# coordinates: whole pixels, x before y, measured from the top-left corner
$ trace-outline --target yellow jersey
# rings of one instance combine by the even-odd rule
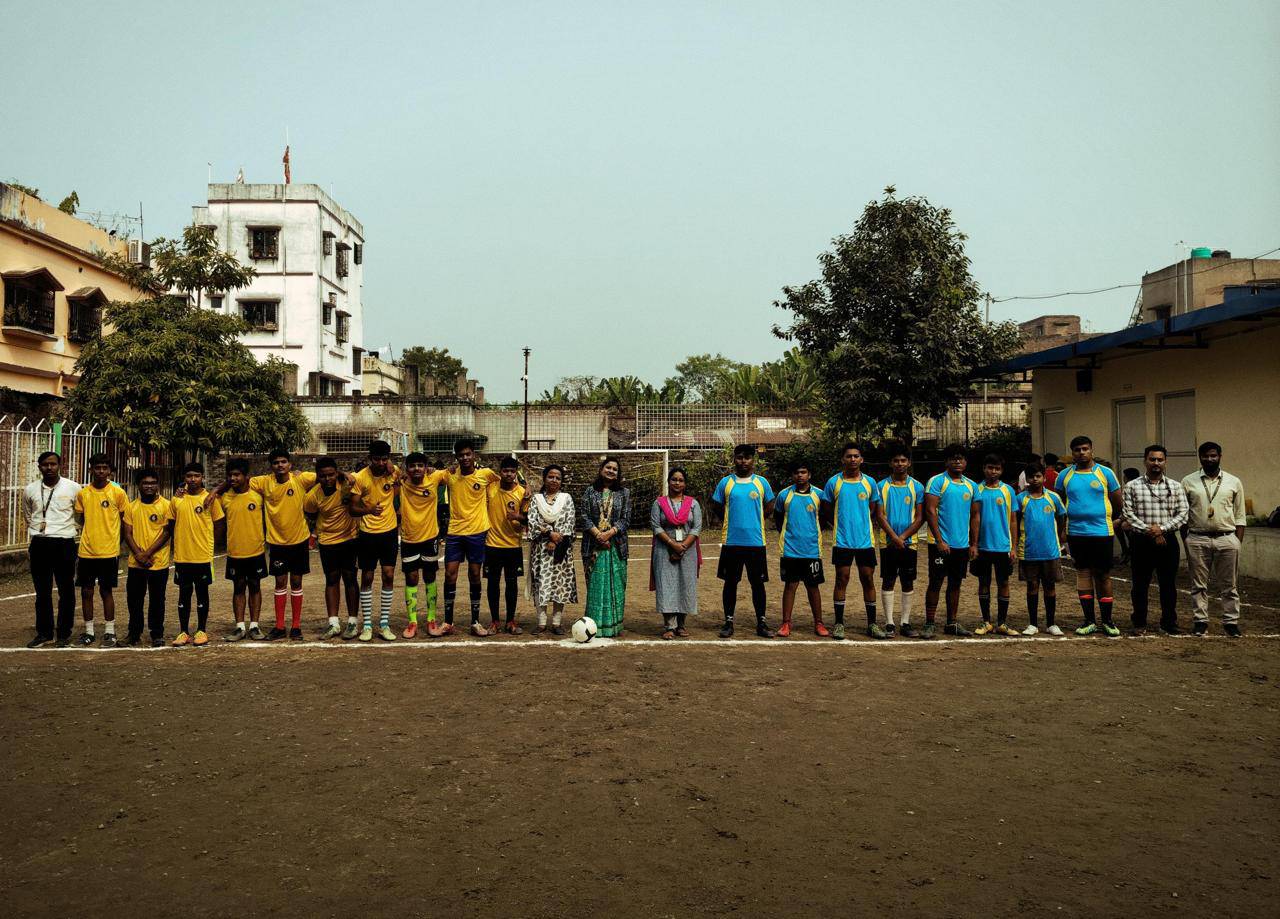
[[[490,527],[487,490],[489,485],[499,481],[500,475],[490,468],[480,467],[467,476],[458,471],[449,474],[448,489],[450,512],[449,535],[473,535],[486,532]]]
[[[285,546],[294,545],[308,540],[310,534],[305,520],[303,508],[306,494],[316,483],[316,475],[313,471],[300,473],[291,471],[283,482],[278,482],[274,474],[255,476],[250,479],[250,488],[262,496],[266,504],[266,539],[271,545]]]
[[[435,538],[439,535],[438,512],[438,490],[447,483],[450,474],[445,469],[425,473],[422,484],[415,485],[407,476],[400,481],[400,506],[401,540],[405,543],[416,544]]]
[[[138,499],[130,502],[124,519],[132,530],[134,542],[145,552],[166,529],[173,516],[171,502],[163,496],[158,496],[149,505]],[[154,554],[149,570],[154,571],[166,570],[169,566],[171,547],[171,539]],[[137,561],[133,554],[129,553],[127,567],[140,570],[144,567]]]
[[[357,536],[357,518],[351,516],[349,509],[352,498],[350,485],[338,483],[332,494],[326,494],[322,485],[318,484],[307,493],[304,508],[306,513],[316,515],[316,532],[317,540],[320,545],[333,545],[349,541]]]
[[[208,493],[202,489],[198,494],[189,493],[180,498],[174,498],[172,502],[175,525],[173,543],[173,558],[175,563],[184,564],[211,563],[213,559],[214,541],[214,522],[223,519],[224,515],[221,503],[215,500],[206,509],[204,502]]]
[[[242,493],[232,489],[222,494],[220,501],[227,523],[227,556],[237,559],[253,558],[265,553],[264,502],[262,495],[251,488]]]
[[[488,514],[490,525],[486,546],[497,548],[517,548],[521,547],[522,525],[509,521],[507,513],[525,512],[529,500],[525,487],[517,483],[509,490],[503,490],[500,481],[491,484],[488,488]]]
[[[129,502],[125,491],[113,482],[109,482],[102,490],[90,485],[83,486],[75,498],[74,511],[83,516],[84,521],[78,552],[80,558],[101,559],[119,558],[122,516],[127,510]]]
[[[357,518],[359,531],[375,534],[389,532],[396,529],[398,524],[394,506],[396,487],[400,482],[401,473],[398,467],[392,466],[386,475],[378,476],[374,475],[371,467],[366,466],[352,477],[351,494],[360,499],[370,512]]]

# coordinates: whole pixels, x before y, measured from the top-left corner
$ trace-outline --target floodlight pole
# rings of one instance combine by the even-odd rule
[[[529,385],[528,381],[529,377],[529,359],[531,351],[529,347],[522,348],[524,360],[523,389],[523,447],[528,450],[529,442],[529,402],[528,391]]]

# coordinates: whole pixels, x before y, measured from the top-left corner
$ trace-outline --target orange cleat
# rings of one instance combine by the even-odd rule
[[[818,621],[815,625],[815,633],[817,636],[826,638],[831,636],[831,632],[822,621]]]
[[[418,624],[415,622],[409,622],[402,632],[402,638],[407,639],[412,639],[416,637],[418,633]]]
[[[777,631],[776,637],[783,638],[789,637],[791,630],[791,621],[783,621]]]

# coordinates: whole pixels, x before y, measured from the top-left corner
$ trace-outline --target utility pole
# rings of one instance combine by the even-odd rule
[[[529,360],[531,349],[527,346],[522,349],[524,360],[524,373],[522,377],[523,387],[523,447],[528,450],[529,440]]]
[[[985,304],[985,320],[986,324],[990,325],[990,307],[993,299],[990,293],[984,294]],[[983,387],[984,423],[986,423],[988,411],[987,409],[988,395],[988,384],[984,379]]]

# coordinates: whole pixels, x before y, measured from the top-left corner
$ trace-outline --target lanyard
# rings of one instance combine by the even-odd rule
[[[1208,504],[1212,506],[1221,487],[1222,483],[1221,472],[1215,481],[1215,487],[1211,494],[1208,488],[1208,478],[1202,473],[1200,477],[1206,495]]]
[[[59,483],[55,483],[49,490],[49,495],[47,499],[43,499],[43,505],[41,513],[41,519],[40,532],[45,532],[47,528],[47,514]],[[41,481],[41,493],[42,499],[44,494],[44,485]]]

